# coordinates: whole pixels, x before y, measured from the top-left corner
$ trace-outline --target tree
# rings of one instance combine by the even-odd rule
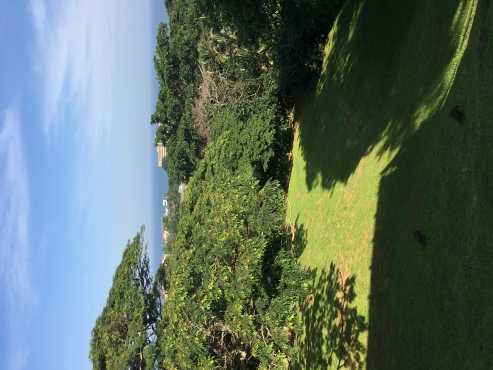
[[[199,154],[198,136],[194,131],[191,115],[195,93],[198,67],[197,60],[197,44],[199,33],[197,26],[197,8],[193,1],[176,0],[167,2],[170,21],[169,29],[165,22],[159,25],[156,41],[154,64],[160,87],[155,109],[150,118],[151,124],[157,124],[156,135],[156,141],[166,145],[169,154],[166,163],[166,168],[170,176],[178,176],[181,182],[189,178],[195,167]]]
[[[213,139],[192,178],[180,210],[180,218],[167,280],[169,291],[158,333],[158,340],[163,359],[159,366],[166,368],[215,368],[226,369],[287,368],[296,351],[293,338],[300,332],[300,322],[295,310],[300,297],[304,295],[304,282],[307,276],[297,262],[284,221],[285,207],[284,194],[278,182],[266,180],[262,174],[273,155],[270,145],[274,139],[274,122],[268,114],[256,113],[254,108],[242,120],[234,113],[226,111],[216,117]]]
[[[127,369],[138,370],[153,369],[153,340],[155,336],[156,324],[159,314],[156,297],[150,276],[149,263],[143,237],[144,229],[142,228],[132,240],[128,242],[123,254],[122,261],[116,270],[106,304],[93,329],[90,347],[90,357],[94,369],[98,370]]]

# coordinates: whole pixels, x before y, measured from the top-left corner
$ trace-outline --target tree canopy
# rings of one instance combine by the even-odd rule
[[[255,163],[261,170],[273,154],[271,151],[255,150],[263,147],[255,140],[248,140],[255,116],[242,123],[232,113],[217,114],[217,126],[228,124],[229,131],[222,129],[209,146],[191,181],[181,208],[181,215],[170,268],[169,295],[166,301],[158,337],[162,352],[164,368],[286,368],[294,350],[289,338],[294,338],[299,328],[296,312],[296,304],[303,291],[305,274],[296,261],[296,252],[290,242],[290,235],[284,224],[285,204],[283,190],[278,182],[269,180],[262,184],[255,174]],[[266,135],[267,146],[272,139],[273,135]]]
[[[128,242],[123,254],[122,260],[116,270],[106,304],[93,329],[90,347],[90,357],[94,369],[100,370],[123,369],[153,369],[153,339],[155,335],[156,323],[159,312],[158,303],[150,274],[149,263],[144,244],[142,229],[132,240]]]

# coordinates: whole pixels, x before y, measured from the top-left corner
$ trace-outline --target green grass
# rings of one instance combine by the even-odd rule
[[[288,220],[304,230],[305,248],[300,261],[317,271],[318,280],[314,282],[314,303],[304,312],[307,335],[300,341],[304,351],[301,360],[304,369],[329,368],[330,349],[327,344],[331,318],[326,307],[333,298],[327,296],[327,284],[318,283],[326,279],[330,263],[335,262],[343,276],[356,275],[356,307],[369,321],[369,330],[360,337],[367,349],[366,368],[371,369],[493,369],[493,223],[493,10],[489,0],[417,0],[409,2],[349,0],[329,35],[325,53],[324,68],[316,89],[297,109],[298,126],[293,147],[293,164],[288,197]],[[458,104],[466,119],[461,124],[449,113]],[[417,231],[426,236],[426,245],[421,245],[413,234]]]

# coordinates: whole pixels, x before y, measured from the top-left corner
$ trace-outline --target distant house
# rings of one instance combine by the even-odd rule
[[[157,163],[158,167],[162,167],[164,166],[164,162],[166,159],[167,154],[167,150],[165,146],[160,142],[156,145],[157,157]]]
[[[162,239],[165,243],[168,242],[170,235],[170,234],[167,230],[163,230],[162,235]]]
[[[168,203],[167,199],[163,199],[162,203],[164,210],[164,217],[167,217],[168,215],[168,211],[169,211],[168,207]]]

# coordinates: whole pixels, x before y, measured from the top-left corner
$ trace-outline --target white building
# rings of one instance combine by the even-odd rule
[[[157,157],[157,163],[158,167],[163,167],[165,159],[166,159],[167,153],[166,147],[160,142],[156,145]]]
[[[170,234],[169,233],[167,230],[163,230],[162,235],[162,239],[165,243],[168,242]]]
[[[169,211],[168,207],[168,203],[167,199],[163,199],[162,203],[164,211],[164,213],[163,213],[165,217],[168,216],[168,211]]]

